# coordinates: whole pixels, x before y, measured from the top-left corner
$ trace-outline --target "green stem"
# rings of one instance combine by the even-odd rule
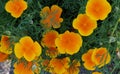
[[[113,74],[113,73],[117,67],[118,65],[119,67],[120,62],[120,60],[118,63],[113,69],[111,73],[112,74]]]
[[[39,1],[38,0],[38,5],[41,10],[42,8],[42,7]]]
[[[120,20],[118,20],[115,25],[111,34],[112,37],[117,28],[119,21]]]
[[[14,26],[17,20],[16,18],[11,22],[11,26]]]

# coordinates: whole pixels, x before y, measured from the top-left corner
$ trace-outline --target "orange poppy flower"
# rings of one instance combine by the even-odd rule
[[[89,17],[85,14],[79,14],[76,19],[73,20],[73,27],[78,30],[81,35],[84,36],[88,36],[92,34],[94,30],[95,28],[96,30],[97,25],[97,21],[94,20]]]
[[[90,17],[96,20],[100,20],[98,19],[103,20],[108,16],[108,15],[111,11],[111,6],[108,2],[107,0],[88,0],[86,7],[86,14]]]
[[[100,72],[92,72],[92,74],[103,74]]]
[[[49,65],[51,68],[50,72],[53,74],[63,74],[69,66],[69,62],[70,60],[67,56],[66,58],[60,59],[58,59],[54,58],[50,60],[50,64]]]
[[[9,55],[1,52],[0,53],[0,62],[5,62],[3,61],[7,60],[8,56]]]
[[[4,34],[1,38],[0,47],[0,52],[7,54],[11,54],[12,52],[12,48],[10,46],[10,40],[8,36],[4,36]]]
[[[31,61],[35,59],[35,57],[39,56],[40,55],[42,51],[41,52],[41,47],[37,41],[33,42],[34,41],[30,38],[32,37],[26,36],[22,38],[21,38],[19,42],[15,44],[14,50],[15,52],[16,57],[20,59],[20,58],[24,57],[27,61]]]
[[[79,74],[80,70],[79,66],[80,68],[80,62],[76,60],[73,60],[72,64],[70,66],[67,71],[69,73],[64,73],[67,74]]]
[[[23,0],[10,0],[6,3],[5,8],[5,10],[10,13],[11,13],[12,16],[16,18],[18,18],[22,15],[23,11],[27,9],[27,2]]]
[[[42,18],[40,22],[46,27],[49,28],[53,26],[53,28],[59,28],[60,27],[60,23],[64,20],[61,18],[60,18],[62,11],[62,10],[59,6],[55,5],[52,5],[51,9],[47,6],[43,8],[41,12],[40,13],[41,18]]]
[[[66,32],[62,34],[61,33],[57,39],[56,37],[55,43],[58,49],[58,52],[62,54],[65,54],[66,53],[71,55],[78,52],[79,51],[81,46],[82,46],[82,37],[77,33],[66,31]]]
[[[95,70],[95,69],[96,63],[95,65],[94,60],[93,62],[91,57],[92,55],[94,50],[92,49],[91,48],[88,52],[82,55],[82,61],[84,61],[84,64],[83,64],[86,69],[91,70]]]
[[[14,68],[14,74],[34,74],[34,72],[32,70],[32,62],[29,62],[25,64],[24,62],[19,62],[21,63],[15,63],[14,66],[15,70]]]
[[[56,47],[55,42],[55,40],[58,36],[58,32],[54,30],[53,30],[46,32],[43,36],[42,41],[43,42],[41,42],[43,46],[45,46],[49,48],[50,47]]]
[[[111,58],[109,53],[108,52],[106,48],[100,47],[102,48],[94,49],[94,51],[92,55],[92,61],[94,61],[96,65],[98,65],[100,67],[104,66],[104,65],[109,63]]]

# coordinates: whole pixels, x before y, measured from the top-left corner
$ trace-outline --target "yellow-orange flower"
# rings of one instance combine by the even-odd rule
[[[85,14],[79,14],[76,19],[73,20],[73,27],[78,30],[81,35],[84,36],[88,36],[92,34],[94,30],[95,28],[96,30],[97,25],[97,21],[92,19]]]
[[[24,37],[23,37],[18,41],[20,42],[16,43],[14,49],[16,57],[20,59],[20,58],[24,57],[27,61],[31,61],[35,59],[35,57],[39,56],[40,55],[42,51],[41,52],[41,47],[37,41],[33,42],[34,41],[30,38],[32,37],[26,36]]]
[[[108,2],[107,0],[88,0],[86,7],[86,14],[92,18],[96,20],[104,20],[108,15],[111,11],[111,6]]]
[[[49,68],[50,66],[51,68],[50,72],[54,74],[62,74],[66,71],[69,66],[69,62],[70,60],[68,57],[61,59],[54,58],[50,60]]]
[[[73,61],[69,68],[68,68],[66,73],[63,74],[79,74],[80,70],[80,62],[76,60],[73,60]]]
[[[20,62],[19,63],[15,63],[14,66],[15,70],[14,68],[14,74],[34,74],[34,72],[32,70],[32,62],[26,62],[28,63]]]
[[[106,48],[100,47],[102,48],[94,49],[94,51],[92,55],[92,61],[94,61],[96,65],[98,65],[100,67],[104,66],[104,65],[109,63],[111,59],[110,55],[107,50]]]
[[[23,11],[27,9],[27,2],[23,0],[10,0],[6,3],[5,8],[5,10],[10,13],[11,13],[12,16],[16,18],[18,18],[22,15]]]
[[[100,72],[92,72],[92,74],[103,74]]]
[[[53,30],[47,32],[43,35],[42,42],[41,41],[42,45],[43,45],[49,48],[50,47],[56,47],[55,42],[55,40],[58,36],[59,35],[57,31]]]
[[[1,38],[0,47],[0,52],[7,54],[11,54],[12,52],[12,48],[10,46],[10,40],[8,36],[3,35]]]
[[[82,37],[77,33],[66,31],[66,32],[62,34],[61,33],[57,39],[56,37],[55,43],[58,49],[58,52],[62,54],[65,54],[66,53],[71,55],[78,52],[79,51],[81,46],[82,46]]]
[[[60,18],[62,11],[62,10],[59,6],[55,5],[52,5],[51,9],[47,6],[43,8],[41,12],[40,13],[41,18],[42,18],[40,22],[46,27],[49,28],[53,26],[53,28],[58,28],[62,25],[59,24],[64,20],[61,18]]]
[[[7,60],[8,56],[9,55],[1,52],[0,53],[0,62],[5,62],[3,61]]]
[[[95,69],[96,63],[95,65],[94,60],[93,62],[91,57],[92,55],[94,50],[92,49],[91,48],[88,52],[82,55],[82,61],[84,61],[84,64],[83,64],[86,69],[91,70],[95,70]]]

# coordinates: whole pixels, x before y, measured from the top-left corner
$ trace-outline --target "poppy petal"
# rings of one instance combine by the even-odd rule
[[[26,50],[24,54],[24,58],[28,61],[31,61],[35,59],[36,53],[35,55],[34,51],[30,50]]]
[[[26,36],[22,38],[21,37],[20,42],[24,47],[29,46],[29,47],[33,46],[32,43],[33,45],[33,41],[30,37]]]
[[[16,57],[20,59],[23,55],[24,53],[23,48],[20,43],[16,43],[14,49],[14,50]]]
[[[39,56],[42,52],[41,47],[38,42],[34,42],[34,47],[33,51],[35,52],[36,56]]]

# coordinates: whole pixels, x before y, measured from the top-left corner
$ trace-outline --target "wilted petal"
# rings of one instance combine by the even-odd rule
[[[55,15],[56,17],[60,17],[61,16],[62,10],[59,6],[55,5],[52,5],[51,10],[51,14]]]
[[[111,59],[110,55],[107,50],[106,48],[100,47],[102,48],[95,49],[92,55],[92,61],[94,61],[96,65],[99,65],[99,67],[105,66],[104,65],[109,63]]]
[[[40,15],[42,19],[39,21],[42,23],[45,28],[52,28],[50,27],[57,28],[58,28],[62,25],[60,24],[63,20],[64,19],[60,18],[62,11],[62,10],[59,6],[55,5],[53,5],[52,4],[51,9],[47,6],[43,8],[41,12],[40,11]]]

